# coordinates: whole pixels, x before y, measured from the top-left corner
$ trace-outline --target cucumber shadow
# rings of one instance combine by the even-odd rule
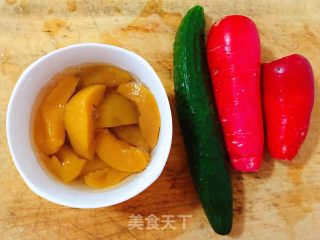
[[[214,23],[212,18],[206,14],[205,15],[205,23],[206,21],[205,28],[205,33],[206,39],[208,35],[211,28],[213,24]]]
[[[231,174],[233,190],[233,226],[231,231],[229,235],[231,238],[240,236],[243,231],[244,231],[245,219],[245,200],[244,185],[242,173],[234,170],[231,170]]]

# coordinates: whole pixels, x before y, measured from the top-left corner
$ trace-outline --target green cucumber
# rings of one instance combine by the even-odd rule
[[[219,120],[213,99],[207,65],[206,59],[204,37],[205,20],[202,6],[195,6],[189,10],[183,19],[178,30],[174,44],[174,84],[176,104],[177,111],[187,153],[190,172],[197,192],[203,208],[212,227],[215,232],[222,235],[228,234],[231,230],[232,226],[232,187],[229,173],[226,166],[228,159]]]

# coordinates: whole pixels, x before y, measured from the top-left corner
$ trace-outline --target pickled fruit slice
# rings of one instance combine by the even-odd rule
[[[94,153],[94,126],[93,111],[96,106],[101,103],[104,97],[105,85],[97,84],[85,88],[81,90],[73,96],[67,104],[65,110],[64,119],[65,127],[69,137],[72,146],[75,152],[80,156],[87,159],[93,159]]]
[[[77,178],[80,174],[87,160],[79,158],[76,154],[71,148],[67,146],[63,146],[57,154],[58,155],[55,155],[49,160],[48,165],[49,169],[59,178],[64,182],[70,182]]]
[[[57,177],[61,180],[62,180],[61,168],[61,166],[62,168],[61,163],[58,158],[54,155],[52,157],[48,159],[45,163],[48,169]]]
[[[52,154],[57,152],[63,144],[65,140],[65,129],[63,120],[63,116],[65,105],[74,92],[77,85],[79,81],[79,79],[72,76],[68,76],[57,83],[57,84],[49,93],[42,103],[35,119],[35,129],[34,133],[35,142],[37,146],[43,153],[48,154]]]
[[[140,114],[139,121],[139,125],[141,132],[142,136],[146,141],[149,147],[152,148],[156,145],[158,137],[160,125],[160,115],[156,101],[154,97],[150,91],[146,87],[140,83],[134,82],[128,82],[130,83],[121,84],[117,89],[120,94],[135,102],[138,108]]]
[[[138,118],[139,116],[138,111],[134,103],[129,100],[116,92],[111,92],[99,106],[97,110],[98,114],[98,118],[96,122],[96,127],[100,128],[109,127],[113,127],[138,123]]]
[[[112,133],[114,133],[119,139],[123,140],[132,145],[138,147],[147,151],[151,150],[150,149],[148,146],[148,145],[142,136],[139,127],[136,125],[130,125],[126,126],[122,126],[116,127],[112,129]]]
[[[95,171],[104,169],[109,167],[106,163],[99,158],[95,156],[95,158],[93,160],[89,161],[87,161],[83,169],[81,174],[84,176],[90,173]]]
[[[113,66],[107,65],[95,65],[91,66],[88,66],[83,72],[80,76],[81,80],[80,81],[80,87],[82,88],[95,84],[103,84],[107,86],[108,87],[114,87],[119,85],[120,84],[128,82],[132,80],[134,80],[133,79],[129,73],[124,70],[118,68]]]
[[[96,152],[98,156],[110,166],[120,171],[129,172],[138,172],[144,169],[147,165],[149,161],[149,157],[148,153],[135,147],[134,147],[123,141],[118,139],[112,134],[108,130],[104,130],[97,133],[96,140]]]
[[[118,183],[126,177],[130,175],[130,173],[128,172],[123,172],[109,167],[102,170],[98,170],[90,173],[84,176],[84,181],[87,186],[94,188],[104,188],[108,187],[113,186]]]

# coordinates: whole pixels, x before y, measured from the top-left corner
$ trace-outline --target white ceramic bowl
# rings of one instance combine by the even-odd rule
[[[33,63],[23,72],[14,89],[10,99],[7,114],[6,124],[8,143],[15,165],[23,179],[32,191],[44,198],[50,201],[61,205],[78,208],[95,208],[113,205],[127,200],[135,196],[144,190],[149,186],[158,178],[162,171],[167,160],[171,145],[172,135],[172,118],[168,99],[162,83],[153,69],[143,58],[132,52],[118,47],[103,44],[89,43],[65,47],[50,53],[42,57]],[[134,75],[140,80],[151,90],[154,95],[160,111],[161,123],[158,142],[156,147],[151,155],[151,160],[147,168],[140,173],[132,176],[123,181],[115,187],[103,190],[94,190],[82,185],[69,185],[61,183],[51,176],[38,160],[33,149],[31,139],[31,124],[32,112],[35,101],[40,91],[56,73],[60,72],[68,67],[89,62],[101,62],[114,65],[127,70]]]

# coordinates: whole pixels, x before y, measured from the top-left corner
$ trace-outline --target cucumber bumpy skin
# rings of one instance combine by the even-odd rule
[[[203,208],[212,227],[215,232],[222,235],[228,234],[231,230],[232,226],[232,187],[229,173],[226,166],[226,163],[228,159],[219,120],[213,99],[205,54],[204,35],[205,20],[202,6],[195,6],[188,11],[181,23],[175,39],[174,48],[174,84],[176,104],[177,111],[187,153],[190,171],[192,178]]]

